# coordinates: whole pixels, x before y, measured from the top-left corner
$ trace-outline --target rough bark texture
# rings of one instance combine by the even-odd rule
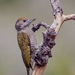
[[[33,71],[32,75],[42,75],[45,69],[48,62],[48,60],[51,56],[52,57],[51,51],[55,44],[55,40],[56,36],[58,33],[63,23],[64,22],[68,20],[75,20],[75,14],[68,15],[64,15],[62,8],[61,8],[59,0],[50,0],[51,5],[52,9],[53,13],[52,11],[54,18],[54,20],[52,24],[50,25],[45,24],[47,23],[41,22],[37,24],[34,24],[32,29],[34,32],[38,30],[40,27],[41,26],[45,27],[46,29],[45,33],[44,31],[43,34],[43,40],[39,46],[38,47],[38,51],[35,57],[35,67]]]

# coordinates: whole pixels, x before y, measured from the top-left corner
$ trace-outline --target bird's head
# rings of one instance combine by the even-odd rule
[[[17,31],[19,31],[25,28],[25,27],[29,27],[29,26],[32,22],[36,20],[37,19],[32,19],[30,20],[24,17],[20,18],[16,21],[15,27]]]

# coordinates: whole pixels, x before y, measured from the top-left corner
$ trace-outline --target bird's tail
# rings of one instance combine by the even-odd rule
[[[27,68],[27,75],[30,75],[30,68]]]

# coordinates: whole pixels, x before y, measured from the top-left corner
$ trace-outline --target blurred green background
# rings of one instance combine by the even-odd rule
[[[38,19],[34,22],[34,24],[39,22],[42,21],[48,23],[46,24],[51,24],[53,20],[52,11],[51,6],[49,0],[0,0],[0,75],[26,75],[26,70],[22,60],[20,50],[17,43],[17,33],[15,29],[15,23],[18,18],[21,17],[25,16],[30,19],[34,18]],[[58,35],[57,36],[56,40],[56,44],[54,48],[52,50],[53,57],[49,59],[49,61],[46,69],[44,73],[44,75],[75,75],[75,21],[68,21],[64,23]],[[75,13],[75,0],[59,0],[61,1],[61,5],[63,9],[65,14],[70,14]],[[36,35],[38,44],[40,44],[40,41],[42,41],[42,34],[41,32],[46,30],[42,27],[41,27],[39,31],[35,33]]]

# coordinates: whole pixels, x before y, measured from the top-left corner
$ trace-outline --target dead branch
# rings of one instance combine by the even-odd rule
[[[63,23],[68,20],[75,20],[75,14],[68,15],[64,15],[63,12],[62,8],[61,8],[59,0],[50,0],[51,5],[52,9],[53,13],[52,11],[54,18],[54,20],[52,24],[50,25],[52,26],[45,24],[47,23],[41,22],[39,23],[34,25],[32,29],[34,32],[38,30],[40,27],[41,26],[45,27],[46,29],[45,33],[44,31],[43,34],[43,40],[41,44],[39,45],[37,55],[36,53],[35,60],[35,67],[33,72],[32,75],[42,75],[45,69],[48,62],[48,60],[51,56],[52,58],[51,50],[54,46],[55,44],[55,40],[56,36],[58,33]]]

